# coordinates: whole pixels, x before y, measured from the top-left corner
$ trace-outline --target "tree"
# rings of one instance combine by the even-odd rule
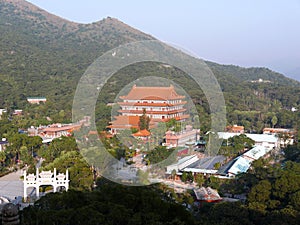
[[[176,174],[176,170],[174,168],[171,172],[171,176],[174,181]]]
[[[262,180],[256,185],[252,188],[248,196],[248,201],[251,202],[256,202],[264,204],[270,199],[271,189],[272,188],[271,183],[267,180]]]
[[[51,143],[47,149],[48,154],[46,154],[44,155],[50,157],[45,159],[50,162],[56,158],[59,157],[62,152],[75,151],[73,150],[77,151],[78,149],[78,147],[75,139],[73,138],[75,137],[68,137],[62,136],[62,137],[58,139],[54,139]]]
[[[48,194],[37,201],[33,206],[25,208],[22,212],[23,224],[41,224],[45,225],[60,224],[83,224],[88,225],[103,224],[118,225],[116,224],[133,225],[145,224],[154,225],[193,225],[197,224],[191,213],[187,211],[183,205],[175,203],[171,196],[162,198],[161,192],[156,186],[142,187],[128,187],[111,183],[106,183],[98,187],[96,191],[88,192],[82,192],[71,190],[67,192]],[[189,194],[185,194],[184,199],[187,203],[192,203],[193,200]]]
[[[274,128],[278,121],[278,117],[277,119],[276,115],[274,115],[271,120],[273,128]]]
[[[297,192],[291,195],[290,200],[291,205],[297,210],[300,211],[300,191],[297,191]]]
[[[202,187],[205,181],[205,179],[203,175],[203,174],[198,173],[197,175],[196,173],[195,180],[196,182],[199,187]]]
[[[174,148],[167,149],[165,146],[158,146],[153,149],[154,150],[149,151],[146,157],[145,156],[145,160],[147,159],[149,160],[151,164],[155,164],[167,159],[168,158],[172,157],[170,156],[174,150]],[[175,154],[171,155],[174,156],[174,155]]]
[[[187,175],[187,181],[191,182],[191,184],[194,180],[194,177],[192,172],[188,172]]]
[[[227,140],[226,143],[227,146],[221,146],[219,153],[225,155],[225,156],[234,157],[245,151],[245,149],[251,149],[253,146],[255,142],[244,134],[240,134],[232,137]]]
[[[4,151],[0,151],[0,168],[2,166],[6,158],[6,155]]]
[[[210,176],[206,181],[206,185],[209,186],[214,189],[219,189],[221,181],[220,182],[220,178],[214,176]]]
[[[187,172],[184,171],[182,174],[181,179],[182,182],[186,182],[188,178]]]
[[[71,189],[80,190],[91,190],[91,188],[93,181],[93,175],[92,171],[90,167],[87,163],[86,161],[80,153],[76,151],[70,151],[66,152],[63,152],[56,158],[50,163],[42,168],[42,170],[52,170],[56,168],[58,172],[63,172],[64,174],[67,168],[69,170],[70,178],[70,187]]]
[[[30,156],[28,152],[28,148],[26,146],[22,146],[20,149],[20,161],[21,159],[24,163],[28,163],[29,162],[29,158]]]
[[[146,115],[146,110],[144,107],[143,111],[143,115],[139,117],[139,129],[142,130],[149,130],[149,126],[150,120],[149,116]]]
[[[167,130],[167,127],[165,123],[161,122],[160,122],[153,128],[151,128],[151,137],[150,137],[151,139],[150,144],[156,146],[160,145],[163,141],[163,139]]]
[[[219,162],[218,162],[214,164],[214,169],[217,170],[221,167],[221,163]]]

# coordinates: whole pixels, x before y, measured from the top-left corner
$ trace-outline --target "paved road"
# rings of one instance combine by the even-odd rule
[[[15,197],[19,196],[23,196],[23,183],[21,179],[20,181],[20,177],[23,175],[23,171],[21,170],[16,171],[18,172],[14,172],[2,177],[0,177],[0,196],[4,196],[10,198],[11,200],[15,199]]]

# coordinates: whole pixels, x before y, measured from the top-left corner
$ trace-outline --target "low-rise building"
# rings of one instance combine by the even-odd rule
[[[13,111],[13,116],[21,116],[23,114],[23,110],[19,109],[17,109]]]
[[[257,160],[262,157],[268,154],[271,150],[266,148],[262,146],[255,146],[255,147],[246,152],[242,155],[242,157],[251,161],[251,162],[255,160]]]
[[[218,174],[229,177],[234,177],[239,174],[247,172],[251,165],[253,161],[257,160],[262,157],[264,157],[273,149],[269,149],[262,146],[255,146],[255,147],[251,149],[243,154],[232,160],[225,165],[219,169]]]
[[[166,132],[165,138],[166,140],[165,146],[170,147],[172,147],[185,146],[187,142],[194,143],[196,143],[197,139],[197,135],[201,132],[199,130],[191,128],[193,127],[189,125],[187,125],[185,130],[178,132],[170,131],[170,130]]]
[[[191,155],[180,159],[174,164],[167,166],[166,170],[166,174],[170,175],[174,169],[178,174],[178,171],[180,175],[181,172],[180,171],[181,171],[189,165],[190,165],[195,162],[198,161],[199,157],[198,159],[197,155]]]
[[[244,126],[232,125],[234,126],[227,126],[226,128],[226,132],[236,133],[243,134],[244,132]]]
[[[226,159],[227,158],[221,155],[200,158],[196,155],[190,155],[185,157],[178,160],[178,162],[171,165],[167,166],[166,173],[167,175],[171,175],[173,170],[175,170],[176,174],[179,176],[181,176],[183,172],[191,172],[192,174],[196,174],[200,173],[206,175],[212,175],[217,174],[218,170],[215,166],[218,162],[221,166]]]
[[[0,142],[0,152],[5,150],[6,146],[10,143],[4,138],[2,138],[2,140]]]
[[[278,128],[264,128],[263,130],[263,134],[269,134],[274,135],[278,137],[280,141],[280,145],[284,147],[285,146],[289,145],[293,145],[294,143],[296,131],[292,129]]]
[[[139,126],[140,116],[134,116],[122,115],[118,115],[120,116],[116,116],[115,118],[108,127],[110,129],[110,133],[113,135],[114,135],[120,132],[118,131],[129,129],[139,129]],[[151,130],[154,126],[154,124],[152,120],[150,120],[149,127]]]
[[[262,146],[268,149],[276,149],[278,148],[280,143],[278,137],[274,136],[276,135],[262,134],[253,134],[245,133],[246,136],[254,141],[256,146]],[[218,132],[219,139],[220,138],[226,140],[232,137],[239,135],[239,133],[223,132]]]
[[[42,138],[52,139],[61,137],[62,136],[71,136],[73,132],[74,131],[78,130],[81,128],[82,124],[70,124],[66,125],[58,124],[54,124],[50,126],[43,129],[42,130],[39,134]]]
[[[251,165],[251,161],[250,160],[240,156],[235,159],[234,158],[234,162],[228,170],[227,173],[229,177],[233,177],[241,173],[243,173],[247,172]]]
[[[197,174],[212,175],[217,174],[218,170],[218,168],[216,168],[216,164],[222,165],[226,159],[226,157],[221,155],[216,155],[218,156],[213,156],[201,158],[196,161],[185,167],[182,171],[187,172],[192,172],[193,174]]]
[[[151,134],[148,130],[144,129],[145,130],[140,130],[137,132],[131,135],[134,136],[136,138],[138,138],[142,140],[147,141],[148,139],[151,135]]]
[[[37,104],[44,103],[48,100],[44,97],[28,97],[27,100],[30,104]]]
[[[193,190],[196,197],[196,200],[199,202],[218,202],[222,201],[222,199],[218,193],[218,191],[213,189],[209,187],[202,187]]]
[[[2,115],[8,111],[5,109],[0,109],[0,120],[2,116]]]

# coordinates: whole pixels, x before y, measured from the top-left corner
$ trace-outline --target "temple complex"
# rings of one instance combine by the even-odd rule
[[[168,87],[139,87],[134,85],[127,95],[119,97],[122,101],[118,103],[121,109],[119,111],[120,115],[116,116],[114,121],[112,121],[109,127],[111,129],[111,133],[114,134],[119,130],[134,128],[138,128],[139,118],[145,112],[150,119],[150,127],[154,127],[156,123],[161,122],[166,122],[172,119],[179,121],[183,121],[189,117],[189,115],[185,114],[186,109],[183,107],[186,103],[185,96],[177,94],[173,85],[171,85]]]

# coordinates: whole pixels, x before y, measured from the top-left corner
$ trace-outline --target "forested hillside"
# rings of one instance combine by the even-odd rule
[[[0,80],[1,84],[0,95],[0,108],[15,109],[20,108],[26,110],[28,118],[43,121],[48,117],[65,121],[70,120],[72,101],[77,83],[89,65],[96,59],[108,50],[128,42],[154,39],[149,35],[145,34],[113,18],[107,18],[91,24],[80,24],[68,21],[50,14],[23,0],[0,0]],[[291,112],[292,107],[299,108],[300,100],[300,82],[287,78],[280,74],[265,68],[245,68],[229,65],[221,65],[210,62],[206,62],[217,78],[224,93],[228,115],[228,123],[244,125],[248,131],[258,132],[265,126],[298,127],[299,112]],[[105,107],[106,103],[111,102],[123,87],[136,78],[150,75],[161,76],[171,79],[185,89],[194,101],[198,110],[202,124],[202,130],[209,130],[209,106],[204,96],[195,83],[185,76],[183,72],[173,67],[163,67],[153,63],[144,63],[127,67],[123,69],[110,80],[100,96],[97,111],[97,121],[100,128],[104,128],[109,119],[108,113],[110,109]],[[27,96],[44,96],[48,99],[46,105],[36,106],[29,106],[26,101]],[[271,120],[276,115],[277,123],[272,125]],[[259,78],[263,82],[258,82]]]
[[[26,101],[26,96],[45,96],[53,103],[56,108],[68,107],[70,111],[71,105],[71,101],[78,81],[86,69],[95,59],[108,50],[127,42],[150,39],[150,36],[134,29],[113,18],[107,18],[91,24],[79,24],[70,22],[50,14],[42,10],[23,0],[16,1],[0,0],[0,31],[1,35],[0,46],[0,78],[1,82],[0,99],[0,107],[23,107]]]

